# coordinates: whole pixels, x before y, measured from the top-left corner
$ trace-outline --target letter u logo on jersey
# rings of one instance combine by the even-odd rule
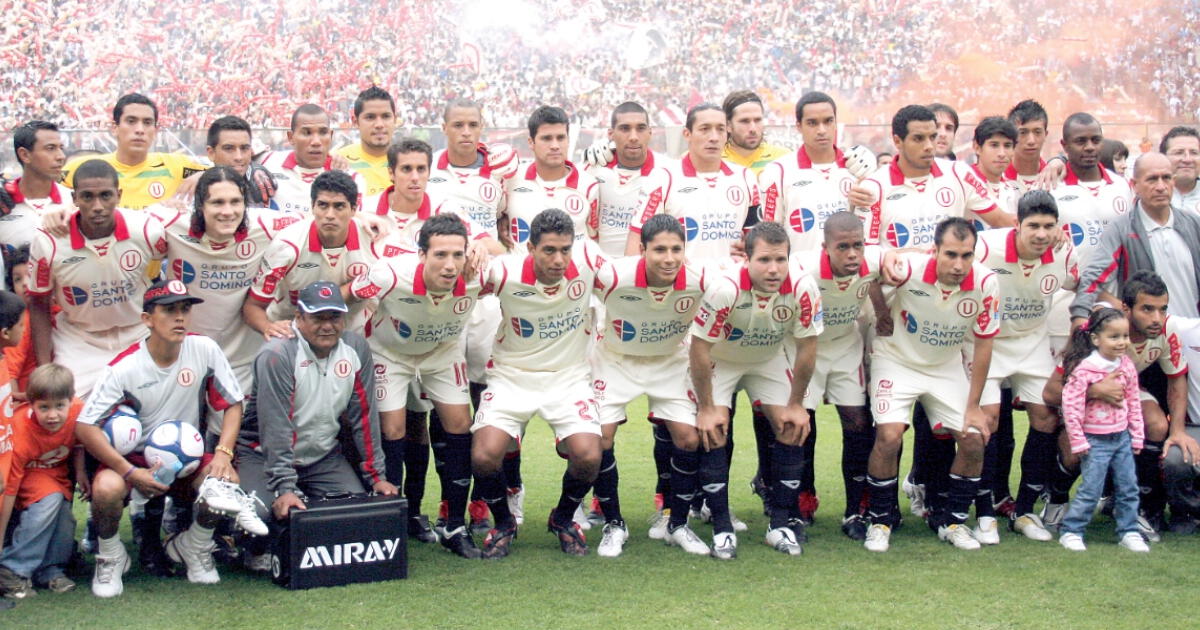
[[[727,189],[727,198],[730,203],[734,205],[741,205],[744,201],[744,191],[738,187],[731,187]]]
[[[583,211],[586,205],[582,197],[573,193],[565,199],[564,205],[567,212],[572,215],[578,215]]]
[[[482,183],[479,188],[479,195],[481,200],[487,203],[494,202],[498,196],[498,189],[496,185],[489,180]]]
[[[1055,276],[1046,276],[1041,281],[1040,286],[1041,292],[1045,295],[1049,295],[1055,292],[1059,287],[1059,279]]]
[[[125,271],[132,271],[138,268],[141,264],[143,259],[141,253],[136,251],[127,251],[120,256],[120,266]]]
[[[256,246],[254,242],[249,240],[244,240],[236,247],[236,254],[239,259],[246,260],[252,257],[256,250]]]
[[[960,301],[957,306],[957,311],[959,315],[965,318],[973,317],[974,315],[978,313],[979,305],[974,299],[967,298]]]
[[[935,198],[938,204],[943,207],[949,207],[955,202],[955,195],[953,191],[948,188],[939,188],[935,194]]]

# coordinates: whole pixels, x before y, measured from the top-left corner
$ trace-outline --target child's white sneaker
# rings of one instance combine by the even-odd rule
[[[1060,535],[1059,542],[1065,548],[1071,551],[1086,551],[1086,546],[1081,535],[1073,533],[1064,533]]]
[[[1139,532],[1128,532],[1121,537],[1119,545],[1127,550],[1140,553],[1148,553],[1150,548],[1145,541]]]

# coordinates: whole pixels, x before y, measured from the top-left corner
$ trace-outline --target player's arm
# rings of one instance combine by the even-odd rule
[[[989,273],[980,281],[983,295],[980,311],[973,324],[974,340],[973,352],[969,380],[966,415],[963,431],[965,433],[973,429],[982,434],[985,444],[990,434],[989,427],[989,416],[981,409],[980,400],[990,368],[994,338],[999,331],[1000,323],[998,315],[999,303],[998,282],[995,275]]]
[[[267,308],[275,299],[287,274],[296,262],[296,247],[277,236],[270,244],[257,273],[245,296],[242,309],[243,319],[247,325],[257,332],[263,335],[266,340],[277,337],[290,338],[294,335],[290,321],[273,321],[268,317]]]
[[[153,471],[162,464],[157,464],[151,469],[136,467],[131,463],[114,448],[98,425],[101,420],[109,415],[126,397],[123,389],[114,375],[111,368],[106,368],[105,372],[94,389],[76,423],[75,432],[76,439],[94,457],[108,468],[121,475],[128,484],[142,492],[147,497],[159,496],[167,491],[168,487],[154,479]]]
[[[782,194],[783,186],[784,169],[779,160],[766,165],[758,176],[758,187],[762,196],[761,200],[762,218],[767,221],[783,222],[783,218],[788,215],[790,209],[786,207],[786,196]]]
[[[361,456],[359,472],[366,485],[379,494],[395,495],[399,492],[396,486],[386,480],[385,475],[387,463],[383,454],[380,433],[380,423],[374,394],[375,390],[374,367],[371,352],[364,338],[355,336],[351,344],[359,354],[360,366],[355,376],[357,384],[352,391],[343,417],[348,424],[355,444]],[[402,462],[392,462],[392,465],[402,466]]]
[[[1162,449],[1162,457],[1166,456],[1170,446],[1180,447],[1185,462],[1200,462],[1200,445],[1186,433],[1186,420],[1188,396],[1188,379],[1187,374],[1189,367],[1183,357],[1175,320],[1168,319],[1165,327],[1169,345],[1168,352],[1164,352],[1159,362],[1168,378],[1167,389],[1167,400],[1169,415],[1169,426],[1167,439]]]
[[[2,504],[0,504],[0,531],[6,532],[8,527],[15,503],[15,495],[9,495],[6,490],[3,496]],[[0,536],[0,550],[4,549],[4,540]],[[4,490],[2,481],[0,481],[0,490]]]
[[[640,212],[635,212],[631,218],[624,255],[629,256],[639,255],[642,225],[658,212],[665,212],[671,184],[671,177],[669,172],[661,168],[656,168],[647,177],[646,181],[641,184],[639,195],[639,202]]]
[[[1109,223],[1104,230],[1095,249],[1090,255],[1086,265],[1080,274],[1075,298],[1070,305],[1070,310],[1073,326],[1082,325],[1090,315],[1096,301],[1100,299],[1105,285],[1127,260],[1121,237],[1128,229],[1127,221],[1119,219]],[[1118,300],[1112,304],[1120,304]]]
[[[298,475],[293,464],[294,459],[293,440],[295,429],[292,413],[295,390],[294,371],[295,355],[288,351],[296,342],[288,342],[287,346],[271,344],[263,349],[256,357],[254,363],[254,375],[256,386],[256,410],[260,440],[264,457],[264,471],[268,487],[274,491],[275,499],[271,507],[277,519],[286,519],[291,508],[306,509],[298,484]]]
[[[233,464],[233,455],[241,425],[244,411],[243,394],[238,381],[227,359],[217,344],[206,338],[209,355],[209,361],[213,374],[207,385],[207,401],[214,410],[223,412],[221,433],[218,445],[214,448],[213,459],[209,474],[216,477],[237,481],[239,479]]]
[[[974,213],[977,217],[991,228],[1003,228],[1016,227],[1018,224],[1015,215],[1009,213],[1001,210],[997,206],[993,210],[980,213],[978,212]]]
[[[724,439],[726,429],[721,411],[714,405],[712,390],[713,367],[711,352],[714,342],[693,337],[689,349],[689,361],[693,390],[697,399],[697,426],[703,447],[708,450]]]
[[[49,295],[41,294],[30,294],[29,299],[29,324],[31,328],[31,337],[37,364],[40,366],[51,362],[53,357],[51,310],[50,303],[51,299]]]

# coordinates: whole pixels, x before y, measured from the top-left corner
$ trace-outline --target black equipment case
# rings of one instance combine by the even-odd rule
[[[272,544],[272,577],[274,582],[289,589],[302,589],[407,578],[407,501],[403,497],[368,494],[351,495],[347,493],[308,501],[306,510],[292,510],[288,521],[282,525]]]

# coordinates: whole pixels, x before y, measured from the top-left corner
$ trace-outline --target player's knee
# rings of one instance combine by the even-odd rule
[[[970,431],[960,435],[957,440],[959,453],[965,458],[982,460],[985,444],[982,434]]]
[[[1028,417],[1030,426],[1033,430],[1045,433],[1052,433],[1057,429],[1058,423],[1058,416],[1044,407],[1035,408],[1033,405],[1028,408]]]
[[[875,443],[875,450],[879,451],[881,455],[890,456],[898,453],[903,441],[903,426],[898,424],[892,424],[888,425],[882,425],[877,428]]]
[[[679,434],[672,436],[672,440],[675,447],[687,452],[695,452],[700,446],[700,440],[697,432],[692,431],[690,432],[679,432]]]
[[[580,452],[575,453],[569,458],[568,468],[571,475],[578,479],[594,480],[597,476],[600,468],[601,454],[598,448],[594,450],[585,449]]]
[[[92,493],[93,509],[102,510],[110,510],[122,507],[127,491],[126,482],[112,470],[102,470],[93,478]]]
[[[1147,440],[1158,441],[1165,440],[1169,429],[1169,423],[1164,415],[1153,418],[1147,418],[1145,424],[1145,437]]]
[[[839,406],[838,410],[843,432],[850,433],[863,433],[869,431],[871,427],[871,419],[865,407],[847,407]]]
[[[485,477],[499,474],[502,468],[502,461],[503,455],[497,456],[477,446],[472,451],[472,470],[475,475]]]

